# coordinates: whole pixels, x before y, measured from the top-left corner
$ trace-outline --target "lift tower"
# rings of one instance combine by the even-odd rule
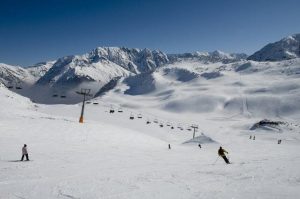
[[[86,96],[92,96],[90,93],[91,89],[83,89],[82,87],[81,91],[77,91],[76,93],[80,95],[83,95],[83,101],[82,106],[81,113],[79,121],[79,123],[83,123],[83,119],[84,111]]]

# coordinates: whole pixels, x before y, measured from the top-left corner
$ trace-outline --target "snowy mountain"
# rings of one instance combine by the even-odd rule
[[[19,66],[14,66],[1,63],[0,64],[0,82],[1,82],[6,85],[10,84],[14,85],[18,83],[31,83],[31,85],[34,81],[31,74],[30,74],[28,70]]]
[[[49,61],[45,62],[41,62],[36,64],[35,65],[26,67],[25,69],[34,77],[35,81],[36,81],[40,78],[45,75],[48,70],[53,66],[56,61]]]
[[[114,63],[135,74],[152,71],[159,67],[169,62],[168,58],[166,54],[160,51],[156,50],[142,49],[144,50],[133,48],[129,48],[109,47],[99,48],[94,49],[91,53],[89,53],[88,57],[92,62],[96,62],[102,59],[108,60]]]
[[[280,60],[287,54],[292,55],[290,58],[298,56],[298,52],[299,34],[286,38],[273,44],[269,44],[260,51],[251,56],[246,61],[247,55],[242,53],[225,53],[221,51],[205,52],[199,52],[179,54],[166,54],[157,50],[142,49],[119,47],[99,47],[86,54],[66,56],[54,61],[43,62],[26,68],[17,67],[1,64],[0,67],[1,81],[7,85],[10,81],[13,84],[23,84],[24,89],[15,91],[37,102],[44,103],[76,103],[81,100],[81,96],[76,95],[75,91],[85,88],[90,88],[95,97],[106,95],[109,91],[121,86],[122,89],[115,91],[127,95],[147,95],[158,90],[164,83],[171,81],[170,88],[178,82],[185,84],[199,79],[212,80],[216,80],[220,79],[226,75],[226,71],[233,71],[237,73],[256,73],[267,70],[271,73],[275,70],[280,71],[285,74],[298,74],[298,68],[293,66],[297,59],[293,59],[288,62],[280,62],[276,63],[280,68],[273,69],[274,65],[267,61],[263,62],[265,59]],[[256,60],[258,53],[260,57],[257,62],[252,60]],[[284,51],[285,55],[277,54]],[[64,98],[68,95],[68,99]]]
[[[76,84],[91,81],[98,81],[103,83],[107,83],[112,79],[121,76],[123,77],[131,74],[135,74],[152,71],[168,62],[167,56],[163,53],[159,51],[151,51],[148,49],[135,49],[112,47],[106,47],[102,48],[97,48],[90,52],[90,53],[79,56],[69,56],[58,59],[53,65],[53,67],[41,78],[37,82],[37,84],[46,84],[50,81],[61,84],[70,84],[74,83]]]
[[[286,37],[274,43],[271,43],[267,45],[260,50],[256,52],[252,55],[248,57],[249,60],[262,61],[275,61],[286,60],[300,57],[300,34],[294,34],[294,35]]]

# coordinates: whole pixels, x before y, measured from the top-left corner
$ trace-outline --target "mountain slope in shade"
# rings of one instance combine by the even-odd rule
[[[260,50],[256,52],[252,55],[248,57],[248,60],[261,61],[275,61],[286,60],[300,57],[300,34],[294,34],[294,35],[286,37],[274,43],[271,43],[267,45]]]

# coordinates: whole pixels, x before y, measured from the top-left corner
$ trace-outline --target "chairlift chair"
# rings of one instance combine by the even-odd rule
[[[170,126],[171,126],[171,124],[169,122],[165,125]]]
[[[19,90],[22,89],[21,82],[19,81],[17,82],[16,83],[15,88]]]
[[[111,104],[109,113],[114,113],[115,111],[112,105]]]
[[[137,118],[141,119],[142,117],[142,115],[140,114],[138,114]]]
[[[123,111],[122,108],[119,108],[118,111],[120,113],[124,112]]]
[[[60,98],[67,98],[66,91],[67,93],[66,87],[62,85],[60,94]]]
[[[58,97],[58,93],[55,87],[53,90],[52,98],[53,97]],[[54,81],[53,80],[53,82],[54,82]]]
[[[86,101],[86,104],[91,104],[91,101]]]
[[[13,85],[11,81],[9,81],[7,87],[8,89],[12,89],[13,87]]]
[[[159,126],[161,127],[165,127],[164,126],[161,122]]]
[[[148,119],[146,123],[146,124],[150,124],[151,123]]]
[[[134,118],[134,116],[131,112],[130,117],[129,119],[133,120]]]
[[[174,129],[173,125],[172,127],[171,125],[171,129]]]
[[[156,119],[154,119],[154,123],[158,123],[158,120]]]
[[[93,102],[94,105],[98,105],[100,103],[96,102]]]

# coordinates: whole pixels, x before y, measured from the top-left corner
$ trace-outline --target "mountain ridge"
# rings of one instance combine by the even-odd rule
[[[296,34],[293,34],[273,43],[270,43],[266,45],[261,49],[248,57],[248,60],[261,61],[278,61],[291,59],[298,58],[300,57],[300,33]]]

